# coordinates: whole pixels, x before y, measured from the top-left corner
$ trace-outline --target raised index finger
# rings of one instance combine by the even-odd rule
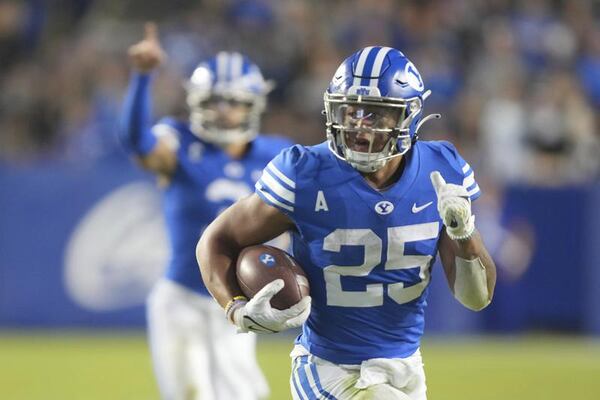
[[[146,22],[144,26],[144,35],[146,40],[158,40],[158,28],[156,23],[154,22]]]

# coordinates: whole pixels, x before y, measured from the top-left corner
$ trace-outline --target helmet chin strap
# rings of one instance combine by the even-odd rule
[[[346,146],[343,150],[345,159],[352,167],[361,172],[368,173],[376,172],[382,168],[393,158],[400,156],[405,153],[393,153],[392,149],[396,147],[398,140],[390,137],[390,139],[381,152],[373,153],[370,151],[367,153],[355,151],[352,150]],[[387,153],[387,156],[382,156],[380,155]]]
[[[242,129],[238,128],[232,129],[207,129],[202,123],[202,118],[197,118],[193,115],[190,115],[190,129],[195,136],[207,142],[221,147],[225,147],[232,144],[244,141],[249,142],[253,140],[257,136],[258,132],[254,129]]]
[[[247,116],[247,120],[243,123],[248,126],[240,126],[236,128],[228,129],[222,129],[210,126],[211,118],[205,118],[206,110],[196,106],[190,106],[189,122],[192,133],[201,139],[220,147],[224,147],[233,144],[243,142],[249,142],[255,139],[258,134],[260,123],[260,117],[264,108],[264,101],[261,99],[256,99],[253,104]]]
[[[252,141],[256,136],[255,132],[250,130],[240,130],[240,129],[216,131],[208,130],[192,130],[192,132],[201,139],[214,145],[221,147],[226,147],[233,144]]]
[[[345,149],[346,158],[353,168],[361,172],[369,173],[377,171],[385,166],[389,160],[389,158],[371,160],[369,159],[373,157],[371,153],[365,153],[353,151],[349,149]]]

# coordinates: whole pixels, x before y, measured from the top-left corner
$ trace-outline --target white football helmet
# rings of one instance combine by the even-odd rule
[[[194,71],[191,77],[185,86],[187,94],[186,101],[190,111],[190,128],[193,133],[203,140],[221,146],[225,146],[232,143],[249,142],[258,134],[261,115],[265,110],[267,94],[271,91],[274,85],[269,81],[265,81],[259,68],[246,57],[236,52],[219,52],[216,56],[200,64]]]

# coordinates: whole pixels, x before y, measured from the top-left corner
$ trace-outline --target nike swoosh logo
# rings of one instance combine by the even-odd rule
[[[429,202],[418,207],[416,203],[413,204],[412,209],[412,213],[417,213],[421,211],[426,208],[432,204],[433,204],[433,201]]]
[[[278,333],[278,331],[274,330],[273,330],[262,325],[257,322],[252,318],[248,316],[244,316],[244,319],[246,319],[250,321],[256,325],[249,325],[248,328],[249,330],[266,333]]]

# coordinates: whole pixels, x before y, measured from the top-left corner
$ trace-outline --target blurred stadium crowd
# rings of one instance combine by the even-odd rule
[[[400,48],[414,61],[433,93],[425,107],[427,112],[442,112],[443,120],[427,125],[421,138],[453,140],[466,158],[478,166],[478,176],[501,184],[519,182],[548,186],[595,181],[600,175],[600,3],[592,0],[488,0],[422,0],[404,1],[382,0],[202,0],[175,0],[167,2],[155,0],[99,1],[89,0],[1,0],[0,5],[0,160],[15,166],[46,159],[77,158],[89,160],[118,152],[114,132],[129,72],[125,49],[141,37],[143,21],[154,20],[159,24],[161,39],[169,57],[155,84],[155,115],[183,112],[182,82],[198,62],[221,49],[238,50],[250,56],[277,85],[270,99],[270,108],[264,120],[264,131],[286,134],[304,145],[323,141],[322,94],[339,62],[361,46],[379,44]]]

